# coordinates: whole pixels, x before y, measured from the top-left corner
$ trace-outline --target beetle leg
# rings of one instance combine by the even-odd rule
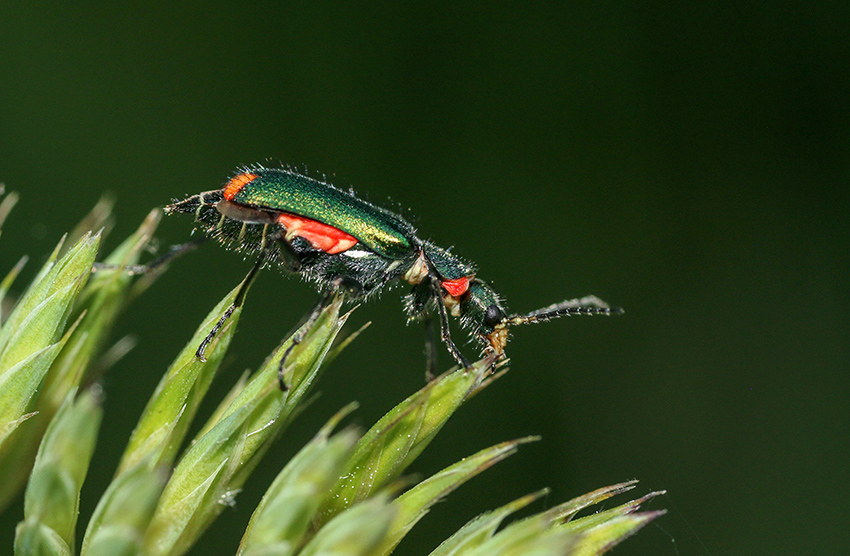
[[[441,286],[439,282],[431,278],[430,283],[434,297],[436,301],[437,310],[440,318],[441,332],[441,338],[450,353],[459,365],[463,366],[466,370],[472,366],[467,359],[463,355],[452,340],[450,334],[448,317],[445,305],[442,300]]]
[[[286,237],[286,230],[279,229],[266,239],[264,230],[264,250],[269,251],[272,245],[276,245],[279,247],[280,257],[286,268],[292,272],[296,273],[300,271],[302,267],[302,260],[301,256],[294,248],[291,243]]]
[[[264,262],[264,257],[260,256],[244,280],[233,302],[203,340],[196,351],[196,357],[202,362],[206,362],[205,352],[208,346],[213,340],[236,309],[243,304],[247,291]]]
[[[194,250],[207,240],[208,236],[201,236],[185,243],[171,246],[168,252],[148,263],[144,265],[120,265],[100,263],[98,262],[94,263],[92,270],[94,272],[108,270],[121,270],[131,275],[136,275],[147,274],[155,271],[162,267],[175,258]]]
[[[296,346],[301,343],[318,319],[322,311],[342,287],[353,291],[361,286],[357,283],[352,284],[350,280],[346,280],[342,278],[337,278],[327,293],[322,296],[304,323],[293,336],[289,345],[281,358],[278,368],[278,382],[280,390],[286,392],[290,386],[286,384],[284,375],[285,365],[288,358]]]
[[[206,349],[232,315],[236,308],[241,306],[247,293],[248,288],[251,284],[269,256],[272,244],[278,244],[281,249],[281,257],[292,271],[297,272],[301,267],[300,256],[285,238],[282,230],[270,236],[271,242],[265,242],[265,246],[237,294],[233,304],[228,308],[201,343],[196,351],[196,356],[202,363],[206,361],[205,353]],[[310,329],[315,321],[329,296],[325,296],[307,320],[308,324],[304,333]],[[281,367],[279,373],[281,389],[286,390],[287,388],[283,381],[283,363],[291,350],[292,344],[287,350],[281,362]],[[293,344],[299,344],[305,334],[299,334],[293,340]],[[283,256],[284,251],[291,256]],[[176,256],[172,254],[165,254],[171,257]],[[201,242],[207,238],[200,238]],[[158,259],[155,263],[160,264]]]
[[[427,382],[432,381],[435,377],[437,362],[435,331],[434,329],[433,320],[430,314],[426,314],[424,318],[425,336],[426,370],[425,376]]]
[[[247,293],[248,288],[269,256],[271,245],[276,244],[280,245],[283,260],[292,271],[297,272],[301,267],[300,257],[291,245],[285,238],[282,230],[269,238],[273,241],[266,244],[237,294],[233,304],[229,307],[201,343],[196,351],[196,356],[202,363],[206,361],[205,353],[206,349],[230,317],[237,307],[241,306]],[[314,309],[315,317],[311,313],[311,318],[314,323],[324,303],[324,299],[318,307],[318,311]],[[282,375],[282,365],[281,367],[280,377],[282,390],[286,390]],[[283,255],[284,251],[291,254],[291,258]],[[170,254],[164,255],[161,259],[169,255],[172,257],[176,255]],[[292,346],[291,346],[285,355],[285,359]],[[161,264],[158,260],[153,263]],[[200,238],[201,242],[207,238]],[[298,338],[299,343],[303,338]]]

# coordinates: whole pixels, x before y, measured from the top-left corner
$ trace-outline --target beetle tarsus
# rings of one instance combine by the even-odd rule
[[[341,280],[336,280],[332,289],[326,294],[322,296],[304,323],[293,336],[289,345],[281,358],[278,368],[278,380],[279,386],[282,391],[288,390],[289,386],[285,383],[284,374],[286,362],[295,347],[301,343],[317,321],[323,310],[339,290],[341,285]]]
[[[131,275],[138,275],[149,274],[159,269],[177,257],[194,250],[207,240],[206,236],[202,236],[185,243],[171,246],[168,252],[148,263],[144,265],[129,265],[111,264],[96,262],[93,266],[92,271],[119,270]]]
[[[198,360],[205,363],[207,360],[205,352],[210,343],[212,342],[223,327],[227,320],[231,317],[237,306],[235,303],[229,306],[198,347],[195,355]]]
[[[264,261],[264,257],[261,256],[249,272],[237,293],[232,304],[226,310],[201,343],[197,349],[195,355],[198,360],[202,362],[207,362],[205,352],[210,343],[211,343],[237,308],[242,306],[248,289],[256,277]]]

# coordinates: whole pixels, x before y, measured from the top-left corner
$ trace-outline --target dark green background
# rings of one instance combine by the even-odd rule
[[[718,3],[612,2],[498,4],[313,2],[306,5],[190,2],[160,10],[146,4],[73,7],[38,1],[12,7],[8,1],[0,9],[0,179],[22,195],[0,242],[0,268],[5,272],[23,253],[41,257],[106,190],[116,193],[118,225],[106,247],[130,233],[151,208],[188,193],[216,188],[241,164],[270,160],[303,166],[388,207],[404,206],[423,235],[475,261],[517,312],[592,292],[628,310],[622,319],[563,320],[518,330],[508,350],[514,366],[508,375],[463,408],[411,470],[424,476],[497,441],[537,433],[544,439],[471,482],[434,509],[399,548],[402,554],[425,554],[470,517],[528,492],[550,485],[553,493],[537,510],[606,484],[639,477],[638,494],[665,487],[670,493],[649,506],[671,512],[616,551],[620,554],[830,554],[847,548],[848,364],[848,209],[850,166],[850,5],[846,2]],[[180,261],[123,317],[119,332],[137,334],[140,346],[105,378],[106,420],[81,506],[86,515],[107,482],[129,431],[162,372],[210,308],[248,271],[251,262],[210,246]],[[361,401],[355,420],[365,427],[422,384],[422,331],[405,325],[396,290],[354,313],[352,323],[375,322],[319,383],[322,396],[295,425],[288,440],[272,451],[234,509],[227,509],[194,554],[232,554],[253,505],[286,458],[342,404]],[[266,271],[251,292],[232,352],[237,356],[217,385],[216,396],[246,367],[255,367],[317,297],[305,284]],[[158,230],[163,245],[187,238],[189,219],[169,218]],[[4,515],[0,541],[8,551],[16,514]]]

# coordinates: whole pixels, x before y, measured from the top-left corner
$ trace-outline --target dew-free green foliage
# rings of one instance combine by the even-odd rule
[[[334,297],[286,361],[287,392],[278,389],[278,366],[292,338],[285,338],[256,372],[240,377],[193,438],[186,437],[236,331],[241,311],[238,307],[205,352],[205,362],[195,356],[198,345],[248,284],[240,284],[221,300],[195,329],[186,322],[187,342],[154,390],[129,440],[113,480],[99,500],[92,516],[79,516],[79,494],[94,452],[101,416],[98,377],[128,349],[126,340],[106,348],[112,327],[129,300],[138,295],[157,277],[155,272],[136,277],[122,268],[137,265],[159,221],[159,211],[153,211],[136,232],[94,268],[102,229],[108,227],[110,202],[101,202],[55,250],[4,318],[0,327],[0,512],[25,488],[23,521],[18,525],[14,546],[15,555],[174,556],[185,554],[252,477],[252,471],[273,442],[286,433],[286,427],[302,409],[323,368],[359,331],[334,343],[349,314],[342,314],[343,296]],[[438,377],[397,405],[364,434],[350,427],[334,432],[355,406],[340,410],[282,469],[253,513],[238,550],[238,556],[389,555],[409,530],[442,499],[534,438],[508,441],[474,453],[415,484],[403,475],[456,410],[495,380],[491,360],[481,360],[469,369],[456,369]],[[640,506],[659,492],[583,518],[576,515],[585,508],[635,487],[633,481],[602,489],[505,525],[506,519],[547,492],[533,493],[473,519],[442,543],[435,539],[431,556],[556,555],[595,555],[603,553],[663,513],[640,511]],[[23,260],[0,283],[0,306],[7,306],[16,279],[24,265]],[[0,203],[0,227],[17,199],[10,193]]]
[[[78,516],[80,490],[84,481],[94,449],[102,413],[97,400],[97,389],[93,388],[76,397],[74,389],[69,392],[64,403],[48,427],[39,448],[25,496],[25,520],[17,527],[15,551],[19,553],[39,553],[42,546],[57,546],[64,552],[72,553],[75,545],[75,529]]]
[[[0,440],[0,511],[22,489],[46,427],[69,392],[87,381],[101,370],[99,358],[103,353],[108,333],[126,303],[150,282],[146,280],[133,282],[131,275],[119,270],[91,273],[101,234],[84,231],[63,239],[9,315],[0,330],[0,386],[16,384],[18,388],[0,387],[0,430],[6,430],[0,437],[11,434],[7,442]],[[108,264],[122,266],[135,264],[151,237],[159,220],[159,211],[152,211],[137,231],[104,260]],[[97,225],[108,223],[108,206],[100,203],[83,221]],[[20,270],[16,266],[5,281],[11,282]],[[70,244],[70,248],[60,257],[63,249]],[[118,342],[119,348],[127,342]]]

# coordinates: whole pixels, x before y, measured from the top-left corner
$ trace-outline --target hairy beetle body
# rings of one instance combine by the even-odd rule
[[[251,253],[260,253],[263,261],[277,263],[286,271],[299,274],[327,293],[344,285],[354,300],[365,299],[393,284],[404,281],[413,287],[403,301],[409,321],[429,321],[434,312],[440,318],[441,338],[456,361],[465,366],[470,365],[450,337],[448,315],[458,317],[475,342],[496,356],[503,356],[509,326],[542,321],[571,314],[608,314],[620,312],[594,297],[566,301],[526,315],[508,315],[502,300],[489,285],[477,278],[475,267],[446,250],[419,238],[414,227],[397,214],[376,206],[330,184],[288,169],[256,166],[244,169],[231,178],[221,189],[197,194],[169,205],[165,211],[193,214],[201,229],[227,246]]]

